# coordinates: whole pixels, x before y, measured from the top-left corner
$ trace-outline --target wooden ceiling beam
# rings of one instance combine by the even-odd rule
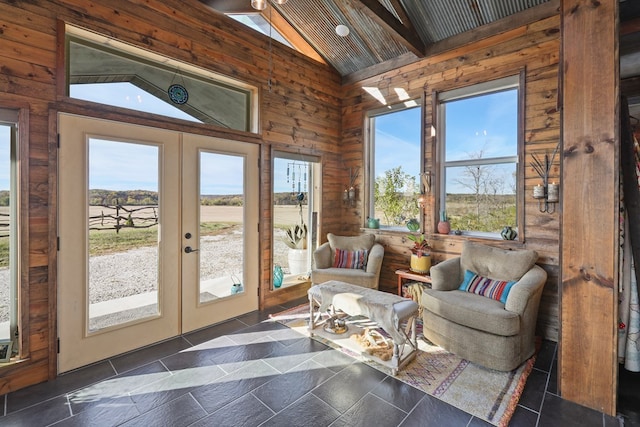
[[[394,38],[404,45],[417,56],[421,58],[425,56],[425,46],[412,25],[408,26],[399,20],[390,12],[377,0],[355,0],[354,5],[360,5],[363,12],[382,27],[391,33]],[[406,16],[403,9],[402,12]]]

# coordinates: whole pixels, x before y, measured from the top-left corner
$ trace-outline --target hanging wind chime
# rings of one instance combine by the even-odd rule
[[[289,162],[287,165],[287,184],[291,184],[292,194],[299,193],[307,193],[307,169],[308,165],[305,163]]]

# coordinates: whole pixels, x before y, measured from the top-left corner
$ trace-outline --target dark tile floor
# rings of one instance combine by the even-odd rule
[[[2,396],[3,406],[0,419],[1,426],[173,426],[377,426],[486,426],[487,423],[374,369],[276,323],[264,322],[270,313],[281,311],[284,307],[277,307],[265,312],[253,312],[218,325],[104,361],[60,376],[54,381],[37,385]],[[515,426],[620,426],[622,418],[615,418],[561,399],[556,393],[556,344],[545,340],[510,425]],[[301,302],[297,301],[286,306],[291,308]]]

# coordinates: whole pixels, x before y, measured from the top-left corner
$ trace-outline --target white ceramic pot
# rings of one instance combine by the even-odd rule
[[[306,274],[308,271],[308,249],[289,249],[288,255],[289,271],[290,274],[298,275],[299,274]]]

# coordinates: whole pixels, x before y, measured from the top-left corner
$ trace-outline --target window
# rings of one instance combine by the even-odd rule
[[[240,82],[185,63],[173,60],[114,40],[72,27],[68,27],[67,44],[68,73],[67,77],[68,95],[73,98],[160,115],[242,131],[256,131],[257,125],[255,110],[257,89]]]
[[[409,219],[419,219],[419,209],[416,201],[420,191],[420,180],[422,152],[421,145],[421,118],[422,110],[418,101],[410,101],[369,113],[369,172],[369,217],[380,219],[380,227],[403,227]]]
[[[439,94],[439,147],[442,157],[440,205],[441,213],[446,213],[451,225],[451,229],[478,234],[487,233],[499,233],[504,226],[517,227],[517,195],[519,120],[519,77],[515,76]]]
[[[267,19],[262,15],[258,13],[244,14],[230,14],[228,16],[252,29],[270,37],[289,47],[293,47],[282,35],[275,27],[271,25]]]
[[[17,111],[0,108],[0,347],[9,349],[9,354],[18,352],[16,336],[18,325],[18,301],[19,261],[18,238],[19,233],[18,220],[18,140],[17,136],[18,116]]]

